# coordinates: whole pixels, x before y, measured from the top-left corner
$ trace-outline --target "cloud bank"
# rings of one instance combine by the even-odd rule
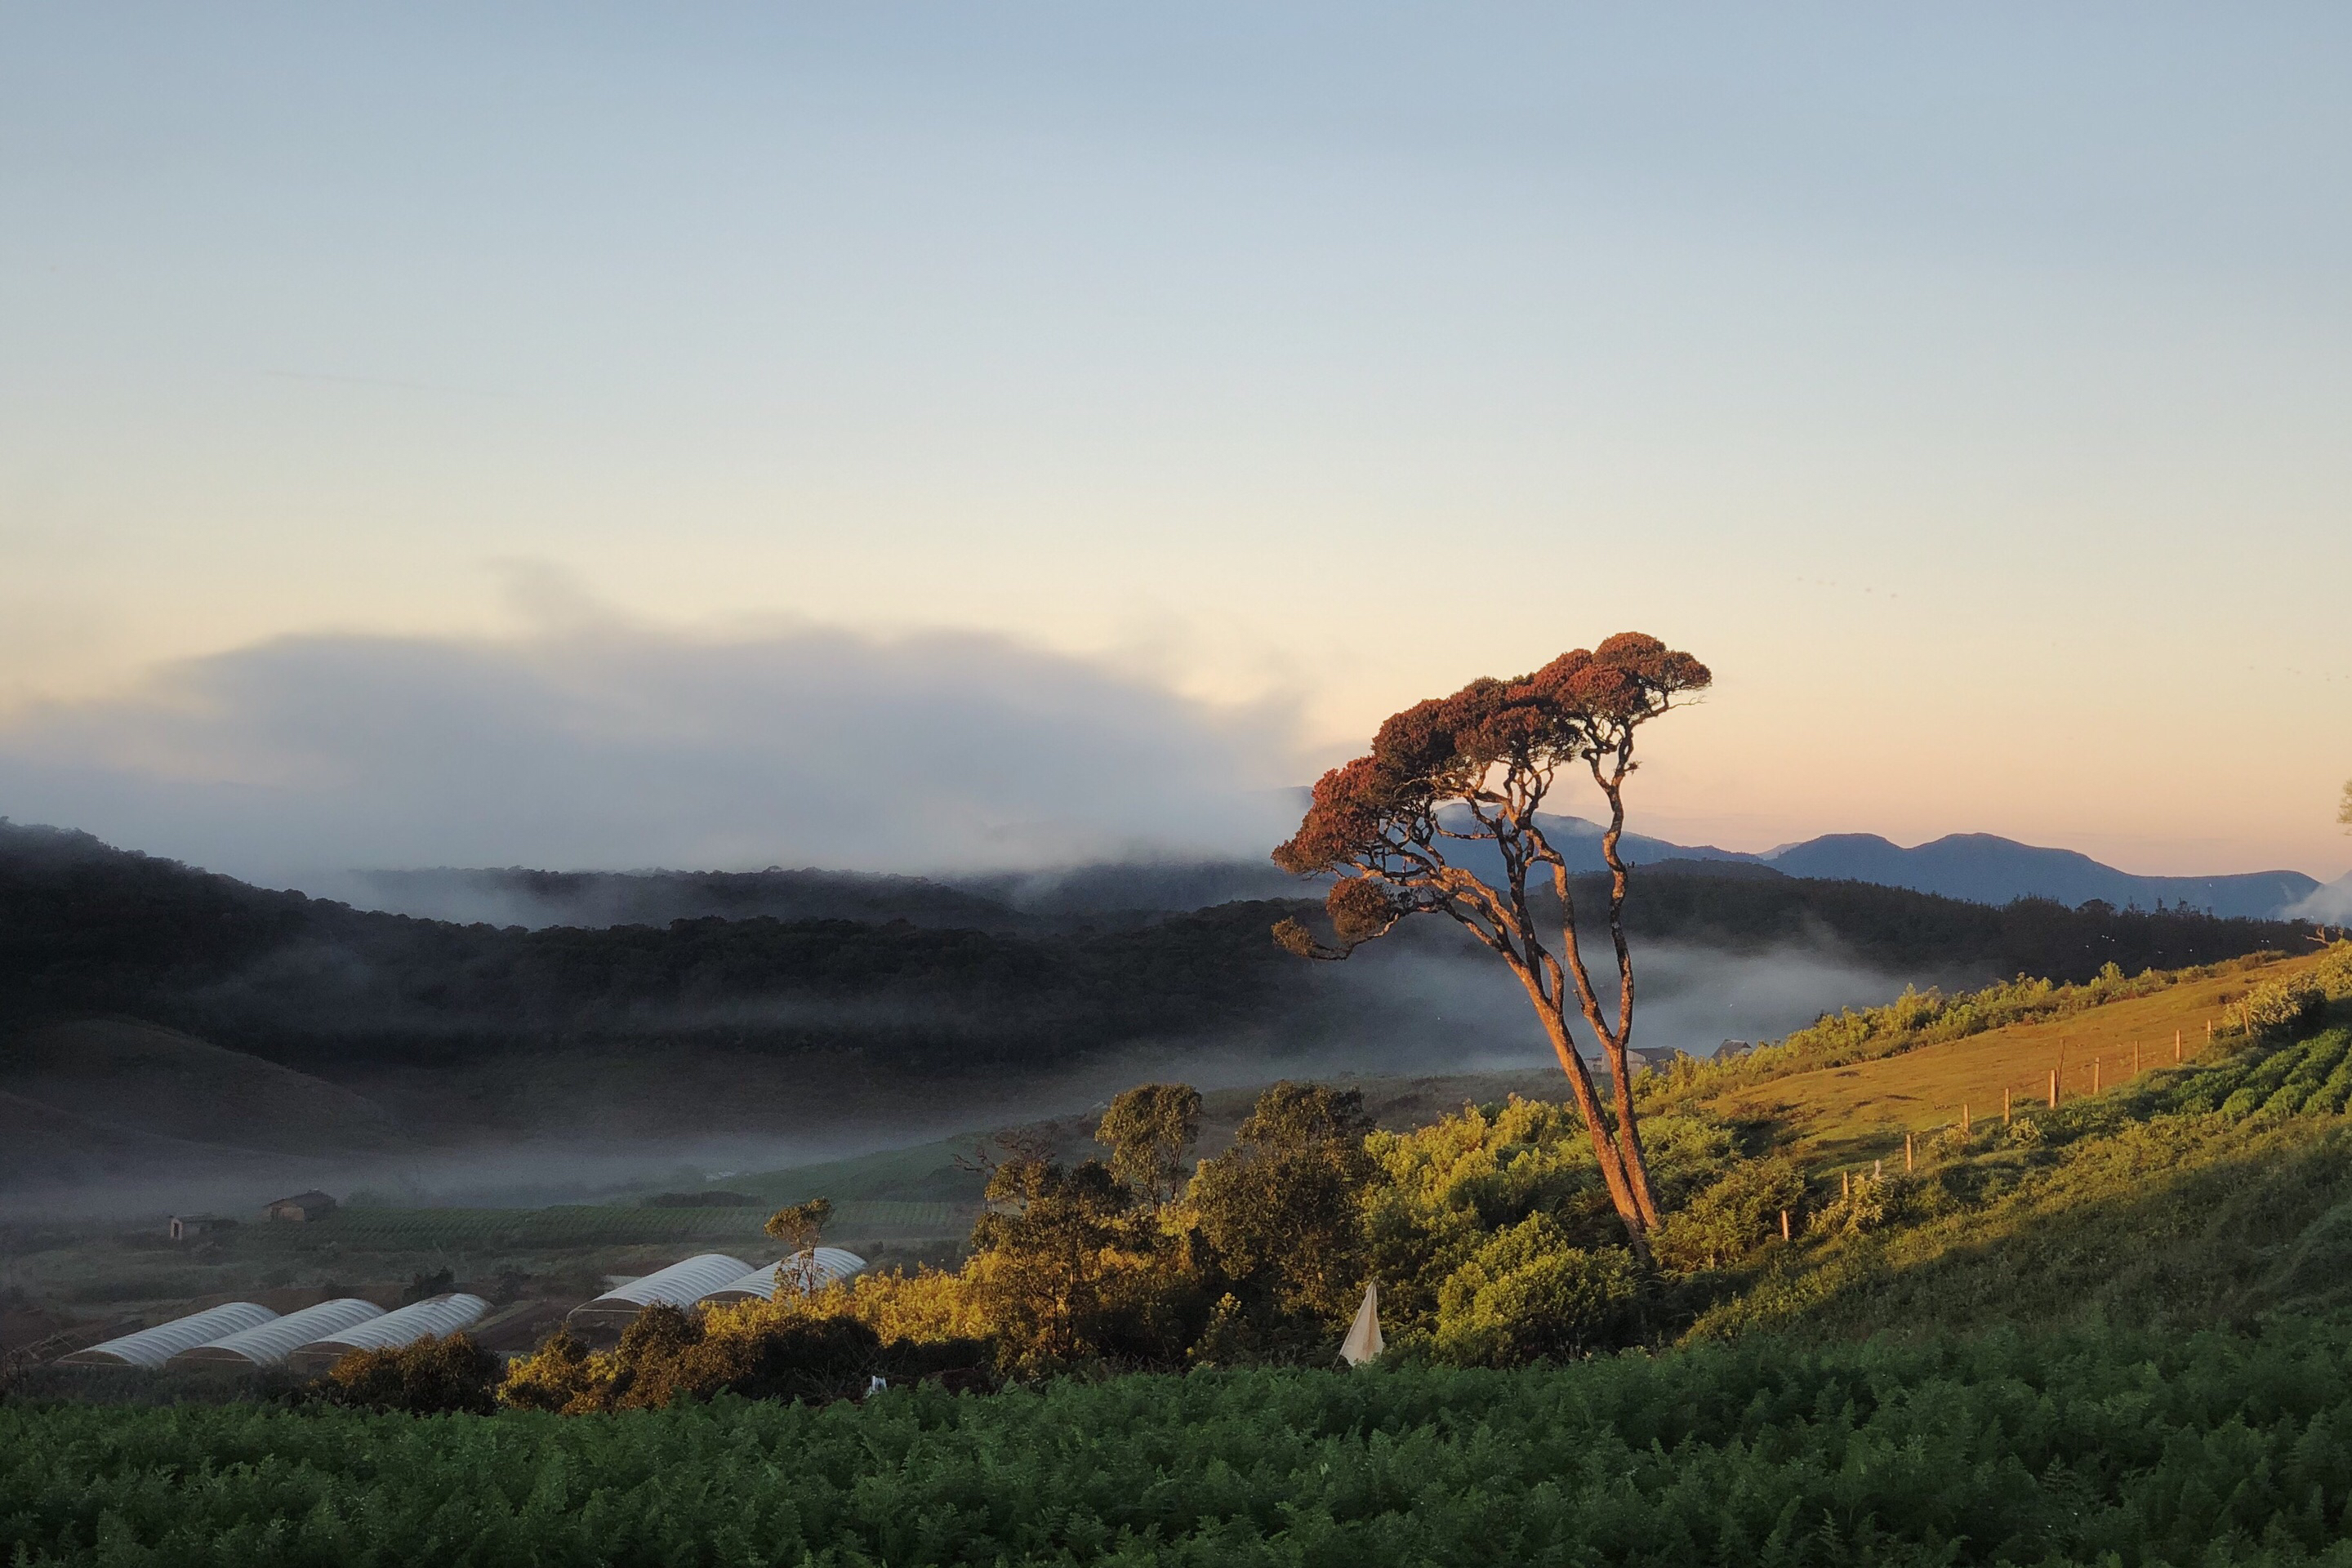
[[[1110,668],[978,633],[886,638],[805,627],[729,639],[578,623],[502,641],[327,635],[292,637],[163,668],[126,696],[32,709],[0,726],[0,816],[83,828],[109,840],[252,879],[298,886],[346,868],[517,864],[556,868],[824,867],[910,871],[1051,866],[1110,856],[1261,855],[1296,819],[1286,786],[1301,775],[1283,708],[1214,709]]]
[[[2323,884],[2305,898],[2282,911],[2286,917],[2305,919],[2332,924],[2352,924],[2352,873],[2333,882]]]

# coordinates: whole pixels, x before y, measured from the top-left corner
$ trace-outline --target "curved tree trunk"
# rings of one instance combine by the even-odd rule
[[[1651,1258],[1647,1234],[1657,1225],[1654,1207],[1646,1204],[1646,1173],[1637,1186],[1586,1065],[1574,1045],[1561,995],[1549,994],[1537,977],[1514,964],[1543,1026],[1585,1122],[1605,1187],[1635,1253],[1646,1264]]]

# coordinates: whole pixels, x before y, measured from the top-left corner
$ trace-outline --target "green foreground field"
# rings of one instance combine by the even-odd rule
[[[2352,1352],[2340,1334],[2281,1321],[2259,1335],[2161,1335],[2100,1325],[2063,1334],[1808,1349],[1779,1340],[1503,1373],[1393,1366],[1347,1373],[1260,1370],[1055,1383],[976,1398],[923,1387],[823,1405],[722,1400],[609,1416],[411,1417],[243,1406],[0,1408],[0,1539],[18,1563],[308,1565],[1146,1563],[1329,1565],[1558,1563],[2340,1563],[2352,1486]]]

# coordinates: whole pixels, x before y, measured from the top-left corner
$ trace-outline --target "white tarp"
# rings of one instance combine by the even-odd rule
[[[160,1367],[176,1353],[241,1331],[256,1328],[272,1321],[278,1315],[265,1307],[250,1302],[233,1302],[218,1306],[148,1329],[96,1344],[59,1358],[62,1364]]]
[[[326,1301],[262,1324],[180,1352],[172,1358],[172,1364],[229,1362],[241,1362],[256,1365],[274,1365],[308,1342],[383,1315],[383,1310],[363,1300],[347,1298]]]
[[[1340,1348],[1340,1356],[1351,1365],[1360,1365],[1378,1358],[1385,1348],[1378,1317],[1377,1283],[1369,1284],[1359,1311]]]
[[[621,1286],[573,1310],[569,1320],[578,1326],[625,1324],[646,1307],[658,1303],[684,1308],[691,1306],[711,1292],[731,1285],[751,1271],[747,1262],[724,1254],[703,1254],[690,1258]]]
[[[780,1271],[783,1287],[811,1293],[861,1274],[866,1267],[866,1259],[844,1248],[820,1246],[747,1273],[702,1297],[702,1300],[715,1305],[773,1298],[779,1287]]]
[[[380,1316],[317,1338],[292,1352],[289,1361],[299,1364],[329,1363],[352,1351],[398,1349],[423,1338],[458,1332],[481,1320],[490,1309],[488,1300],[467,1293],[447,1293],[406,1305]]]

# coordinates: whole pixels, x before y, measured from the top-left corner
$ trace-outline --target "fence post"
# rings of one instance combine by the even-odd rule
[[[2002,1123],[2005,1131],[2011,1124],[2011,1088],[2005,1086],[2003,1092],[2003,1102]]]
[[[2174,1057],[2176,1065],[2179,1065],[2182,1060],[2182,1031],[2177,1026],[2174,1046]]]
[[[2059,1105],[2060,1088],[2058,1069],[2053,1068],[2049,1076],[2048,1102],[2050,1108],[2054,1109]]]
[[[1969,1137],[1971,1129],[1969,1106],[1967,1102],[1963,1102],[1962,1108],[1961,1127],[1964,1141]]]
[[[1850,1170],[1844,1170],[1841,1172],[1842,1183],[1842,1199],[1851,1199],[1852,1173]]]
[[[1883,1159],[1874,1159],[1873,1182],[1883,1180]]]
[[[1791,1238],[1790,1212],[1784,1208],[1780,1213],[1781,1240],[1787,1242]]]
[[[1915,1170],[1914,1158],[1914,1134],[1906,1130],[1905,1148],[1906,1172],[1910,1174]]]
[[[2092,1093],[2095,1098],[2100,1091],[2101,1086],[2101,1069],[2104,1058],[2095,1058],[2093,1076]]]

